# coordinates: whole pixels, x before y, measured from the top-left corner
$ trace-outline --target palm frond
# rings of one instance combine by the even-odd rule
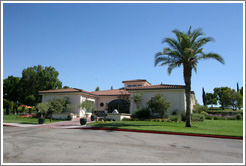
[[[194,48],[197,49],[198,49],[209,42],[211,42],[215,41],[214,38],[210,37],[204,37],[206,38],[201,38],[196,41],[193,45]]]
[[[166,43],[171,47],[174,49],[179,50],[180,48],[179,42],[175,39],[171,38],[165,38],[162,40],[162,44],[165,43]]]
[[[168,63],[168,62],[170,58],[168,57],[158,57],[154,59],[156,60],[155,61],[154,65],[156,66],[160,63],[163,62],[164,63]],[[162,66],[162,65],[163,64],[159,65]]]
[[[177,64],[173,63],[169,65],[167,70],[169,75],[170,75],[173,69],[177,67]]]
[[[198,57],[198,60],[203,59],[214,59],[220,62],[220,63],[225,64],[224,59],[219,55],[215,53],[211,53],[205,54],[203,52],[202,56]]]

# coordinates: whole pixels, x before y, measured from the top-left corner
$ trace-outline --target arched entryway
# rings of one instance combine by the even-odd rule
[[[117,109],[119,113],[129,113],[129,102],[126,101],[122,99],[115,99],[108,103],[108,112],[111,113],[112,113],[114,109]]]

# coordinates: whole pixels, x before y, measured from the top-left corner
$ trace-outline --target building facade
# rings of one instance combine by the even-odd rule
[[[148,101],[153,97],[158,94],[163,95],[170,104],[169,113],[171,113],[174,111],[186,111],[186,106],[185,85],[169,85],[165,84],[151,85],[147,80],[141,79],[137,80],[132,80],[122,81],[124,85],[124,89],[119,89],[100,91],[96,91],[90,92],[80,89],[75,88],[61,89],[42,91],[39,92],[42,97],[42,102],[45,102],[51,99],[56,98],[63,98],[68,97],[71,105],[73,105],[75,109],[72,113],[76,114],[80,117],[85,117],[85,110],[79,107],[82,102],[87,100],[95,103],[95,111],[105,111],[109,113],[116,109],[121,113],[128,113],[132,114],[136,108],[136,104],[133,102],[132,97],[141,93],[142,97],[141,106],[146,106]],[[191,95],[191,109],[195,104],[195,97],[194,92]]]

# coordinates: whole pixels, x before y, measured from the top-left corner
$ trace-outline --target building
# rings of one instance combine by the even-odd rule
[[[132,80],[122,81],[124,88],[111,90],[97,91],[90,92],[80,89],[75,88],[61,89],[42,91],[39,92],[40,95],[42,95],[42,102],[45,102],[51,99],[56,98],[63,98],[68,97],[70,102],[75,108],[74,113],[81,117],[85,117],[85,110],[79,107],[79,104],[86,100],[94,102],[95,104],[96,111],[105,111],[109,113],[116,109],[121,113],[128,113],[132,114],[136,108],[136,106],[132,99],[133,95],[142,94],[142,100],[141,105],[146,106],[148,101],[153,97],[158,94],[160,94],[164,96],[170,104],[169,112],[171,113],[176,110],[181,111],[186,110],[186,106],[185,85],[169,85],[165,84],[151,85],[147,80],[141,79],[136,80]],[[193,91],[191,97],[191,109],[195,104],[195,96]]]

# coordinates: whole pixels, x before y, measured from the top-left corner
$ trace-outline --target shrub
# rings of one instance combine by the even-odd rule
[[[242,115],[240,114],[236,114],[236,118],[237,120],[241,120],[242,119]]]
[[[182,111],[180,117],[181,115],[181,121],[184,121],[185,123],[186,119],[186,112],[184,111]]]
[[[139,108],[141,109],[136,109],[132,115],[132,118],[136,118],[140,120],[150,119],[151,118],[151,114],[148,108]]]
[[[193,108],[193,113],[197,113],[200,114],[202,112],[207,112],[208,110],[206,106],[202,106],[198,104],[196,104]]]
[[[178,109],[174,109],[176,110],[172,110],[174,111],[170,114],[172,115],[176,115],[180,114],[180,111]]]
[[[206,114],[205,119],[210,120],[214,120],[214,117],[209,115],[207,115]]]
[[[194,113],[192,114],[191,115],[191,121],[196,122],[203,122],[204,120],[204,115],[199,114],[195,113]]]
[[[148,107],[152,112],[153,113],[159,113],[160,117],[163,118],[170,106],[170,103],[165,99],[163,95],[159,94],[158,94],[153,97],[147,102]]]
[[[171,115],[170,117],[169,115],[169,120],[170,120],[174,122],[180,122],[181,121],[181,117],[178,115]]]

